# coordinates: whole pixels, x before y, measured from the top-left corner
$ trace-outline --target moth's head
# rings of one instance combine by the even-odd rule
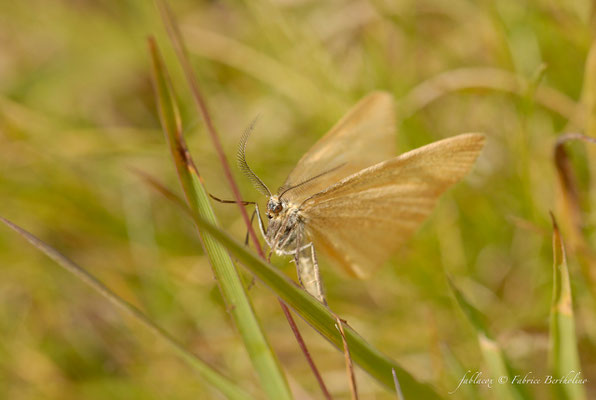
[[[270,220],[271,219],[277,216],[283,211],[284,207],[283,201],[279,199],[279,196],[275,195],[274,195],[269,198],[268,204],[267,202],[267,216]]]

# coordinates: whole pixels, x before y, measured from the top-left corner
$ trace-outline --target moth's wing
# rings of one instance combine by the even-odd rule
[[[299,203],[311,195],[323,190],[344,178],[354,173],[384,160],[394,157],[396,153],[394,136],[395,126],[395,104],[391,94],[379,91],[369,94],[359,102],[325,135],[308,151],[301,158],[280,189],[279,193],[288,188],[304,182],[319,175],[323,175],[297,188],[287,192],[286,198],[292,202]]]
[[[419,226],[431,212],[439,196],[450,186],[463,178],[471,168],[484,144],[485,136],[478,134],[463,134],[424,146],[368,168],[350,176],[304,202],[301,208],[308,232],[313,240],[315,247],[354,276],[364,278],[389,258]]]

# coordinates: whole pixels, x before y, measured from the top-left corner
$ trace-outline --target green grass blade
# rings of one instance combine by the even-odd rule
[[[74,275],[108,300],[119,309],[129,315],[167,343],[178,355],[186,361],[208,382],[219,390],[230,399],[246,400],[252,397],[197,356],[185,349],[183,345],[158,326],[140,310],[120,297],[90,273],[35,236],[0,216],[1,221],[22,236],[34,246],[66,270]]]
[[[293,308],[301,317],[341,351],[343,347],[342,339],[335,325],[336,317],[330,310],[298,286],[280,271],[260,258],[243,244],[232,238],[218,227],[188,208],[180,198],[154,180],[148,182],[167,197],[186,210],[200,228],[225,246],[233,256],[289,306]],[[405,399],[432,400],[442,399],[431,386],[419,382],[404,369],[388,358],[358,335],[351,327],[345,325],[344,330],[353,361],[392,392],[395,390],[392,369],[395,369]]]
[[[466,316],[476,331],[477,336],[480,349],[491,376],[494,380],[494,384],[493,388],[497,394],[497,398],[501,400],[522,400],[528,398],[525,392],[520,389],[522,385],[511,384],[511,378],[516,375],[512,373],[508,362],[504,354],[497,341],[493,338],[488,329],[486,323],[486,318],[480,311],[470,304],[461,291],[448,279],[449,284],[459,307]],[[508,382],[504,384],[499,384],[498,378],[503,376],[508,377]]]
[[[261,326],[255,315],[250,301],[234,265],[225,248],[210,235],[200,230],[199,233],[206,253],[210,261],[222,295],[244,342],[245,347],[257,373],[264,391],[272,399],[292,399],[292,394],[276,357],[265,337]],[[176,167],[186,199],[191,209],[211,224],[217,223],[206,192],[201,183],[193,180],[193,176],[198,177],[198,174],[191,174],[190,169],[196,172],[182,136],[179,114],[164,64],[154,41],[150,40],[150,51],[153,63],[154,82],[160,118]]]
[[[550,334],[549,355],[550,367],[554,378],[567,377],[571,378],[580,373],[579,377],[581,380],[581,370],[577,348],[577,341],[575,331],[575,324],[572,301],[572,295],[566,258],[565,248],[554,216],[551,215],[553,220],[553,294],[550,321]],[[586,395],[583,384],[567,383],[553,385],[557,398],[564,400],[586,400]]]

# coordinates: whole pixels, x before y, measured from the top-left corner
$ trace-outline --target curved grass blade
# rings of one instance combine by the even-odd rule
[[[407,118],[444,95],[458,91],[470,89],[488,89],[512,94],[526,98],[532,83],[519,76],[502,69],[481,67],[479,68],[462,68],[450,70],[439,74],[417,85],[399,100],[398,108],[401,118]],[[580,127],[584,125],[585,116],[582,109],[578,107],[575,101],[563,93],[545,85],[541,84],[536,86],[532,93],[532,97],[535,102],[545,108],[560,115],[570,121],[571,125],[575,127]]]
[[[460,290],[456,287],[449,277],[448,280],[449,284],[459,307],[466,316],[476,331],[480,349],[482,353],[484,360],[490,371],[491,377],[496,381],[493,387],[497,394],[497,398],[501,400],[521,400],[528,399],[527,394],[522,390],[520,385],[510,384],[498,384],[497,379],[502,376],[506,376],[509,380],[515,375],[512,370],[502,350],[497,342],[490,333],[486,325],[486,318],[482,313],[469,303]]]
[[[555,378],[568,376],[572,377],[579,373],[581,378],[581,370],[577,348],[577,341],[575,333],[575,323],[572,302],[572,296],[564,244],[561,237],[554,215],[551,214],[553,226],[553,294],[550,321],[550,331],[549,360],[552,373]],[[553,384],[557,399],[568,400],[586,400],[586,394],[583,384],[567,383],[569,384]]]
[[[240,277],[226,249],[208,233],[199,230],[201,241],[212,266],[220,291],[243,340],[246,349],[258,375],[263,389],[270,399],[291,399],[292,395],[276,356],[267,341],[261,326],[255,314]],[[217,223],[206,192],[200,182],[195,182],[193,177],[200,178],[192,161],[181,133],[181,122],[168,75],[154,40],[150,38],[149,43],[153,66],[153,74],[158,110],[162,126],[173,157],[179,178],[189,207],[196,213],[213,224]],[[193,167],[193,173],[188,169]]]
[[[178,355],[186,361],[208,382],[214,386],[230,399],[247,400],[253,398],[227,378],[210,366],[196,355],[184,348],[182,344],[175,339],[163,329],[156,324],[140,310],[120,297],[91,274],[53,248],[30,233],[4,218],[0,217],[1,221],[23,237],[35,247],[62,267],[88,285],[122,311],[129,315],[167,343]]]
[[[295,310],[300,316],[338,349],[343,352],[343,345],[342,338],[336,326],[336,315],[312,296],[302,289],[279,270],[266,262],[241,243],[230,236],[222,230],[192,210],[175,194],[154,180],[147,181],[157,190],[184,210],[194,221],[198,226],[227,248],[231,254],[257,278],[273,291],[289,306]],[[392,369],[399,380],[404,397],[421,400],[438,400],[442,399],[430,385],[420,383],[404,369],[384,355],[361,337],[345,322],[344,331],[346,340],[349,347],[352,360],[389,390],[393,392],[395,388]]]

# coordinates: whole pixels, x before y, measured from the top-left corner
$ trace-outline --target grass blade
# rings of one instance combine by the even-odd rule
[[[526,393],[520,390],[520,385],[508,384],[498,384],[497,379],[502,376],[506,376],[509,379],[514,376],[502,350],[497,342],[490,333],[486,325],[486,318],[481,312],[471,305],[461,292],[449,278],[448,281],[458,305],[472,325],[476,331],[478,339],[479,346],[486,364],[490,371],[491,377],[495,380],[495,384],[494,388],[497,394],[497,398],[501,400],[522,400],[527,398]]]
[[[271,399],[292,399],[289,387],[276,357],[265,337],[261,326],[255,315],[249,299],[246,294],[243,284],[227,251],[207,233],[198,230],[206,254],[210,261],[223,298],[238,329],[265,392]],[[154,40],[150,39],[149,43],[153,66],[153,75],[159,114],[163,129],[173,157],[183,190],[188,204],[193,211],[211,223],[216,225],[216,220],[207,195],[201,183],[196,180],[199,176],[190,157],[181,133],[181,126],[179,114],[166,70]],[[195,169],[192,174],[189,168]]]
[[[178,24],[166,0],[156,0],[156,4],[172,45],[176,53],[179,63],[182,68],[198,112],[202,117],[214,148],[224,172],[226,179],[239,208],[240,213],[247,228],[248,235],[260,256],[264,259],[265,255],[245,208],[242,204],[241,194],[235,181],[222,146],[221,141],[208,109],[207,103],[201,93],[198,82],[191,65],[185,43],[180,32]],[[280,305],[299,346],[305,357],[326,399],[332,399],[313,360],[298,328],[291,314],[283,302],[279,301]]]
[[[0,216],[1,221],[20,235],[66,270],[74,275],[108,300],[119,309],[129,315],[167,343],[178,355],[186,361],[208,382],[214,386],[230,399],[251,399],[252,397],[240,388],[232,381],[225,377],[194,354],[185,349],[183,345],[158,326],[140,310],[120,297],[91,274],[53,248],[30,233]]]
[[[336,327],[336,315],[312,296],[302,289],[276,268],[266,262],[241,243],[233,238],[186,206],[183,200],[154,180],[149,180],[152,186],[187,212],[199,227],[225,246],[234,257],[262,282],[279,296],[286,304],[292,308],[308,323],[342,352],[343,344],[341,335]],[[346,324],[344,324],[344,333],[353,361],[392,392],[395,388],[392,369],[394,369],[401,386],[404,397],[422,400],[437,400],[442,399],[431,386],[419,382],[405,370],[368,343]]]
[[[577,348],[577,341],[575,333],[575,323],[573,310],[571,289],[564,245],[554,216],[551,214],[553,226],[553,293],[550,322],[550,334],[549,357],[551,371],[554,378],[572,376],[581,372],[581,370]],[[585,387],[581,384],[567,383],[569,384],[553,384],[558,399],[575,400],[586,400]]]

